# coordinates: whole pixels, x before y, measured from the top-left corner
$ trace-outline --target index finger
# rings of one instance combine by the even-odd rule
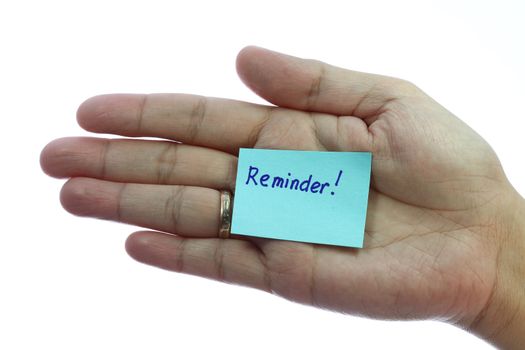
[[[253,147],[255,143],[260,130],[269,118],[274,107],[260,105],[239,101],[184,94],[110,94],[93,97],[82,103],[77,112],[77,119],[80,125],[86,130],[99,133],[108,133],[134,137],[156,137],[174,140],[184,143],[213,148],[235,154],[240,147]]]

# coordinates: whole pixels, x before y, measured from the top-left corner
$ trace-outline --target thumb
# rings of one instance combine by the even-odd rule
[[[278,106],[308,111],[354,116],[365,118],[375,115],[381,107],[388,101],[398,97],[403,90],[399,88],[405,82],[399,79],[343,69],[319,61],[294,57],[254,46],[248,46],[240,51],[237,57],[236,65],[238,74],[243,82],[258,95],[270,102]]]

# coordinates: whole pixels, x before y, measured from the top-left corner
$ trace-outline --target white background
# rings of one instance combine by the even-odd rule
[[[512,183],[524,195],[525,189],[524,153],[525,9],[524,1],[327,1],[193,1],[16,1],[0,3],[1,222],[0,239],[0,349],[312,349],[316,348],[337,349],[491,349],[479,339],[451,326],[435,322],[385,322],[341,315],[295,304],[262,292],[168,272],[136,263],[124,253],[123,242],[134,227],[72,216],[61,209],[57,196],[62,182],[45,176],[39,169],[39,150],[53,138],[69,135],[86,135],[75,123],[76,106],[91,95],[113,92],[185,92],[262,102],[236,78],[234,63],[237,52],[245,45],[254,44],[308,58],[315,58],[348,68],[396,76],[413,81],[479,132],[496,150]]]

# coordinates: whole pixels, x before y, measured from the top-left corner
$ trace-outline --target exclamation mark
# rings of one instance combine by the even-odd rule
[[[334,186],[337,187],[339,183],[340,179],[342,175],[342,170],[340,170],[336,181]],[[331,195],[334,195],[334,193],[332,190]]]

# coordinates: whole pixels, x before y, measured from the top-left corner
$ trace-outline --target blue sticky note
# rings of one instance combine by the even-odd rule
[[[285,240],[362,248],[370,182],[372,153],[366,152],[327,152],[254,149],[241,148],[239,155],[233,210],[231,232],[235,234]]]

